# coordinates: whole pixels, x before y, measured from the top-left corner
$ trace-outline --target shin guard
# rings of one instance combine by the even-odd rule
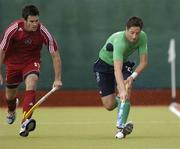
[[[35,104],[35,91],[33,90],[29,90],[25,92],[25,95],[23,103],[23,114],[24,116],[26,112],[30,110],[29,109]],[[29,117],[30,119],[32,115],[30,115]]]
[[[126,101],[120,103],[118,106],[117,121],[117,125],[116,123],[117,128],[123,128],[127,120],[129,114],[131,103],[130,105],[130,100],[126,99],[128,100],[124,100]]]

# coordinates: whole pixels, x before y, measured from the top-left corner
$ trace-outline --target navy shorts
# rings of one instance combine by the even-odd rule
[[[100,59],[98,59],[94,64],[94,71],[96,78],[97,83],[99,88],[101,97],[109,95],[115,93],[116,82],[114,72],[114,68],[113,66],[108,64],[102,60]],[[135,64],[134,62],[130,62],[128,61],[123,64],[122,74],[123,73],[124,80],[125,80],[131,75],[133,71],[133,67]]]

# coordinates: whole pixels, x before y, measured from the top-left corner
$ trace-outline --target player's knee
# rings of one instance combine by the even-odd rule
[[[107,95],[109,96],[105,96],[101,98],[102,102],[104,106],[108,111],[112,111],[115,107],[115,104],[114,95]]]
[[[114,106],[112,107],[106,107],[105,106],[106,110],[110,111],[114,110]]]
[[[16,98],[16,95],[14,94],[6,94],[6,99],[8,100],[12,100]]]
[[[104,103],[104,107],[107,109],[105,110],[112,111],[115,107],[114,103]]]

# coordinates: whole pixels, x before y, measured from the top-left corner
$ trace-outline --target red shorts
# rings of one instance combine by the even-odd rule
[[[17,86],[25,79],[28,74],[34,73],[38,75],[39,75],[40,69],[40,63],[34,62],[32,63],[27,64],[29,65],[25,64],[17,64],[19,65],[14,64],[6,65],[6,85],[9,86]]]

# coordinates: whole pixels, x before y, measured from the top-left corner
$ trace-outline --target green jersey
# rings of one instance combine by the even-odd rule
[[[137,50],[138,50],[139,55],[147,53],[147,36],[145,32],[141,31],[139,37],[139,39],[134,43],[129,42],[125,36],[125,31],[121,31],[113,34],[108,38],[105,44],[101,50],[100,51],[99,56],[102,60],[111,65],[113,65],[113,61],[118,60],[122,60],[120,61],[126,62],[131,54]],[[111,50],[107,50],[107,45],[110,44],[111,44],[113,49]]]

